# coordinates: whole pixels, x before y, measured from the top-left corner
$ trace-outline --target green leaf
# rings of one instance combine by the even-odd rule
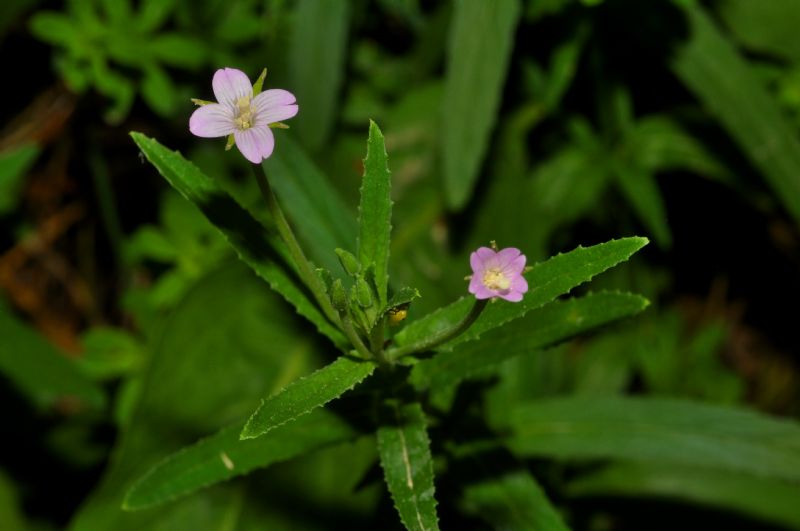
[[[241,439],[250,439],[259,437],[287,422],[320,407],[351,389],[371,374],[376,366],[371,361],[355,360],[342,356],[332,363],[308,376],[295,381],[278,393],[264,400],[247,422],[241,432]]]
[[[30,21],[30,29],[33,35],[39,39],[50,44],[59,45],[67,47],[73,47],[77,46],[80,39],[80,32],[75,26],[72,20],[68,17],[61,13],[52,11],[39,11],[33,15]]]
[[[724,22],[734,35],[737,41],[752,50],[768,53],[792,62],[800,62],[800,43],[797,38],[797,29],[800,25],[800,4],[795,0],[770,0],[766,2],[755,2],[751,0],[727,0],[715,6]]]
[[[636,314],[648,306],[648,301],[641,296],[621,293],[596,293],[581,298],[552,302],[527,314],[524,319],[520,319],[504,327],[487,332],[479,341],[467,343],[418,363],[412,368],[411,379],[417,389],[439,388],[454,384],[465,378],[483,374],[485,370],[516,356],[532,353],[613,321]]]
[[[378,317],[381,317],[391,310],[408,305],[416,299],[420,297],[419,291],[416,288],[404,287],[392,295],[384,310]]]
[[[753,71],[700,7],[692,6],[686,8],[692,36],[686,45],[678,51],[672,63],[672,68],[677,75],[719,121],[765,178],[787,210],[795,219],[800,221],[800,142],[794,129],[781,113],[779,108]]]
[[[378,449],[386,483],[405,527],[412,531],[429,531],[438,530],[438,521],[436,513],[436,501],[434,497],[434,485],[433,464],[424,413],[419,403],[401,404],[391,401],[386,404],[385,418],[377,431]]]
[[[367,155],[364,161],[364,172],[361,190],[361,200],[359,208],[359,223],[358,256],[364,270],[373,263],[375,270],[375,282],[381,306],[387,303],[388,267],[390,247],[392,199],[391,198],[391,176],[388,166],[388,158],[382,133],[375,122],[370,121]]]
[[[315,151],[321,148],[330,135],[339,105],[339,90],[344,74],[350,14],[348,0],[300,0],[293,13],[294,24],[289,45],[290,87],[304,107],[293,123],[298,132],[298,136],[308,148]]]
[[[148,41],[147,50],[158,60],[168,65],[190,69],[197,69],[205,63],[208,57],[208,49],[205,41],[177,33],[162,33]]]
[[[126,496],[123,507],[128,510],[138,510],[168,502],[219,482],[247,474],[253,470],[298,456],[325,446],[348,440],[357,434],[346,422],[335,415],[324,410],[316,410],[302,417],[286,423],[256,440],[241,441],[239,435],[242,430],[242,424],[230,426],[169,456],[150,470],[133,485]]]
[[[47,407],[51,406],[60,398],[75,398],[93,408],[101,408],[105,403],[105,395],[99,387],[82,374],[78,367],[59,351],[35,330],[15,317],[7,307],[0,300],[0,335],[3,339],[0,345],[0,372],[16,387],[38,406]]]
[[[217,530],[230,529],[232,503],[245,485],[241,482],[217,486],[163,507],[137,512],[120,511],[124,496],[133,483],[167,456],[207,435],[212,434],[251,413],[265,388],[278,389],[316,366],[315,353],[318,349],[304,324],[288,309],[287,305],[243,264],[232,259],[217,271],[200,279],[182,301],[159,325],[148,366],[142,375],[141,386],[131,418],[119,435],[108,470],[97,488],[78,512],[69,528],[73,531],[134,531],[163,529],[172,531]],[[268,499],[258,503],[266,509],[273,510],[275,504]]]
[[[25,177],[27,172],[36,160],[40,152],[40,148],[33,144],[28,144],[0,153],[0,215],[9,213],[16,207],[20,198]]]
[[[601,496],[606,500],[610,495],[631,498],[663,498],[707,505],[795,528],[800,528],[800,513],[797,509],[797,501],[800,497],[800,485],[724,471],[666,465],[633,463],[622,463],[611,465],[578,477],[567,484],[566,491],[571,497]]]
[[[468,513],[479,517],[491,525],[492,529],[503,531],[569,531],[567,527],[539,484],[527,471],[513,471],[496,478],[492,478],[476,483],[470,484],[464,488],[463,506]]]
[[[335,248],[350,249],[358,233],[352,209],[344,202],[336,189],[314,164],[300,146],[295,143],[286,135],[281,135],[278,140],[279,146],[273,155],[263,163],[264,170],[288,217],[303,243],[310,259],[332,272],[338,269],[338,261],[334,253]]]
[[[568,253],[558,255],[542,263],[536,264],[526,276],[529,286],[529,290],[520,303],[507,303],[503,301],[489,305],[475,322],[466,332],[443,346],[440,350],[451,349],[457,344],[476,339],[484,332],[500,326],[510,321],[524,316],[528,311],[540,307],[613,266],[625,261],[649,241],[644,237],[630,237],[611,241],[586,248],[580,247]],[[395,342],[399,345],[407,345],[428,337],[459,322],[468,313],[474,302],[474,298],[470,296],[459,300],[454,303],[410,324],[395,337]]]
[[[513,408],[510,416],[513,433],[507,443],[518,455],[567,459],[621,459],[688,465],[750,473],[762,476],[796,481],[800,479],[800,424],[777,419],[751,411],[669,399],[576,397],[524,403]]]
[[[176,91],[171,79],[164,70],[157,66],[152,65],[145,69],[145,74],[141,84],[141,93],[143,98],[151,109],[163,116],[168,116],[174,112],[177,106]]]
[[[265,234],[265,228],[233,199],[218,182],[208,177],[178,153],[167,149],[156,141],[134,131],[131,136],[148,159],[168,182],[187,199],[198,207],[208,220],[218,228],[238,254],[240,259],[249,266],[276,291],[295,307],[298,313],[313,323],[319,331],[341,347],[349,345],[344,337],[308,299],[295,283],[286,267],[279,263],[273,248],[285,257],[286,253],[282,243],[272,234]]]
[[[461,0],[455,3],[449,42],[443,101],[443,127],[442,154],[444,166],[444,190],[448,205],[454,208],[462,208],[469,199],[479,174],[496,118],[510,57],[513,49],[514,36],[520,12],[520,0],[498,0],[490,2],[483,0]]]
[[[639,170],[629,165],[625,162],[619,162],[614,165],[614,172],[617,183],[636,214],[644,225],[653,236],[660,247],[667,249],[672,245],[672,238],[667,219],[665,206],[655,176],[647,171]]]

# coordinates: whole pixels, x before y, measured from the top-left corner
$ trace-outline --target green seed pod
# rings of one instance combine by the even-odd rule
[[[336,279],[333,283],[331,290],[331,300],[332,304],[337,311],[342,312],[346,311],[348,304],[347,295],[342,283],[341,279]]]
[[[363,277],[360,276],[356,278],[355,288],[357,303],[363,308],[368,308],[372,306],[373,302],[371,290],[369,285]]]
[[[360,269],[360,265],[356,257],[351,253],[338,247],[335,251],[343,268],[349,275],[353,276],[357,274]]]
[[[317,274],[322,281],[325,288],[326,293],[330,294],[333,282],[334,282],[334,278],[330,271],[326,269],[322,268],[317,268],[316,271]]]

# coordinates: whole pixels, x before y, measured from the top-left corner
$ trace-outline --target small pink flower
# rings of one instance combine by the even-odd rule
[[[210,103],[197,108],[190,118],[189,124],[190,132],[199,137],[210,138],[227,136],[233,134],[238,149],[250,162],[259,163],[271,155],[274,147],[274,137],[269,124],[294,117],[298,111],[295,95],[285,90],[279,89],[266,90],[254,96],[252,84],[246,74],[239,70],[231,68],[224,68],[216,71],[212,81],[212,88],[218,103]]]
[[[487,299],[497,297],[513,302],[520,302],[528,289],[528,283],[522,275],[525,268],[526,258],[517,248],[507,248],[497,251],[487,247],[481,247],[470,255],[470,262],[473,273],[470,281],[469,292],[475,295],[477,299]]]

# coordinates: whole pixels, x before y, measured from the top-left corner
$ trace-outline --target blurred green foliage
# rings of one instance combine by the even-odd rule
[[[798,529],[799,377],[791,330],[776,338],[767,322],[782,312],[777,295],[764,316],[735,317],[735,303],[714,301],[707,278],[726,279],[737,265],[686,254],[722,242],[751,266],[765,262],[734,295],[786,286],[789,305],[796,290],[800,208],[800,4],[794,0],[655,0],[529,0],[426,2],[415,0],[72,0],[44,3],[16,0],[0,6],[0,41],[42,49],[34,66],[53,77],[26,81],[29,96],[60,79],[80,102],[57,135],[30,134],[11,113],[0,141],[0,219],[4,220],[0,283],[7,294],[0,308],[2,395],[11,405],[9,450],[0,461],[0,530],[395,529],[399,521],[377,465],[416,439],[420,486],[435,485],[437,504],[414,505],[414,489],[398,499],[403,480],[391,490],[406,526],[414,528],[413,510],[458,529],[673,529],[688,522],[703,528],[734,523],[742,529],[760,529],[763,523]],[[547,307],[407,369],[424,405],[395,409],[398,422],[370,431],[356,413],[380,391],[370,387],[271,431],[275,438],[238,445],[238,432],[261,399],[325,365],[346,341],[299,288],[242,160],[213,142],[188,137],[189,97],[211,99],[210,74],[222,65],[241,68],[252,76],[269,66],[266,86],[292,90],[301,109],[289,132],[278,130],[275,154],[263,165],[312,261],[351,288],[334,248],[355,252],[359,194],[369,119],[381,124],[391,175],[392,225],[388,288],[413,300],[402,328],[390,330],[397,344],[426,322],[426,315],[465,294],[469,251],[492,240],[522,249],[532,264],[562,251],[631,234],[647,235],[656,243],[641,256]],[[61,286],[66,262],[89,280],[92,305],[65,308],[59,290],[24,267],[39,259]],[[74,353],[42,336],[49,331],[27,300],[38,288],[55,311],[75,315]],[[88,206],[87,219],[48,241],[45,214],[72,201]],[[731,234],[708,234],[717,202],[735,201],[743,220],[729,219]],[[182,495],[176,502],[131,513],[120,507],[138,481],[142,506]],[[780,259],[744,247],[763,234]],[[779,420],[744,409],[767,406],[796,419]],[[57,189],[56,206],[38,203],[42,189]],[[623,324],[608,323],[643,310],[646,300],[627,291],[645,294],[653,306]],[[705,199],[712,198],[700,213],[687,213],[693,195]],[[77,187],[58,189],[59,174],[77,175]],[[180,193],[159,185],[147,158]],[[756,402],[760,385],[783,402]],[[384,226],[365,236],[382,249]],[[747,221],[761,219],[765,229],[753,238]],[[746,353],[748,333],[767,339]],[[5,45],[0,53],[18,67],[23,62]],[[148,137],[180,148],[184,158]],[[129,142],[129,129],[147,131]]]

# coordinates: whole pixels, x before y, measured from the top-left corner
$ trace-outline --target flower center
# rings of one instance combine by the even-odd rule
[[[237,116],[235,119],[236,126],[241,130],[246,130],[253,126],[253,111],[251,105],[251,96],[243,96],[238,98],[236,103],[237,111]]]
[[[483,283],[488,289],[496,291],[508,290],[510,287],[510,281],[498,267],[486,270],[483,277]]]

